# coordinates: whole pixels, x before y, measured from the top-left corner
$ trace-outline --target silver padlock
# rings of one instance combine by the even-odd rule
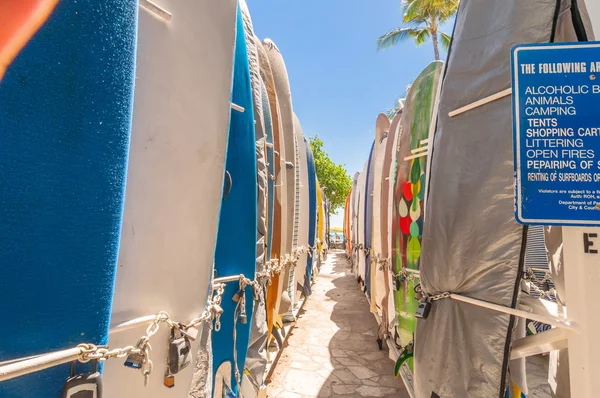
[[[102,383],[101,376],[98,370],[98,364],[97,360],[93,360],[93,368],[91,373],[75,374],[75,362],[72,362],[70,366],[70,377],[66,380],[61,393],[61,398],[101,398],[102,394]]]
[[[415,314],[415,317],[421,319],[427,319],[428,316],[430,312],[432,304],[431,303],[428,299],[424,299],[420,301]]]
[[[183,335],[180,330],[176,328],[171,328],[171,335],[169,343],[168,364],[169,370],[171,375],[175,375],[186,367],[191,363],[191,343],[187,336]]]

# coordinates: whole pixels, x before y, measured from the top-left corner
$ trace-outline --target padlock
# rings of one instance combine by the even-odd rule
[[[243,299],[244,294],[244,290],[240,290],[236,292],[232,298],[233,301],[237,303],[242,297]]]
[[[175,378],[167,369],[167,371],[164,378],[164,386],[168,388],[173,388],[175,385]]]
[[[183,334],[188,337],[191,341],[195,341],[197,339],[199,331],[196,328],[192,327],[183,327],[181,330],[182,334]]]
[[[61,398],[101,398],[102,394],[102,382],[100,373],[98,371],[98,364],[97,360],[93,360],[93,372],[75,375],[75,362],[72,362],[70,366],[70,377],[66,380],[61,393]]]
[[[245,295],[241,294],[243,295],[239,298],[242,300],[239,305],[240,307],[239,320],[241,324],[247,324],[246,304]]]
[[[416,311],[415,316],[417,318],[423,319],[427,319],[428,316],[430,312],[432,306],[431,301],[430,301],[426,299],[420,301]]]
[[[171,337],[169,342],[168,365],[169,370],[172,375],[174,375],[188,366],[191,362],[191,343],[187,336],[183,335],[180,330],[176,328],[171,328]]]
[[[135,352],[131,352],[127,357],[124,363],[124,366],[135,369],[141,369],[145,360],[145,356],[141,353]],[[141,349],[142,351],[144,347],[142,347],[144,339],[140,339],[136,345],[136,349]]]

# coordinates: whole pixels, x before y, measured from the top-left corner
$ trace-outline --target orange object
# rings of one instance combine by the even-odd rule
[[[19,52],[47,19],[58,2],[58,0],[0,0],[0,80],[3,76],[6,69]]]

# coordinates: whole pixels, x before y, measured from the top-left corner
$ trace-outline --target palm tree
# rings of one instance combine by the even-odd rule
[[[440,60],[439,49],[439,43],[447,50],[450,44],[451,36],[438,30],[442,23],[447,21],[457,12],[459,0],[402,0],[403,22],[404,26],[392,30],[377,39],[377,46],[378,50],[387,49],[408,38],[413,38],[418,46],[425,43],[430,37],[433,43],[435,59]]]

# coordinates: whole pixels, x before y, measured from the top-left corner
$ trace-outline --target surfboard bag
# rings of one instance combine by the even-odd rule
[[[239,4],[241,10],[248,55],[254,112],[257,167],[257,232],[256,255],[256,273],[264,272],[265,260],[266,213],[267,204],[267,169],[265,145],[265,123],[263,107],[268,105],[263,104],[263,93],[267,95],[261,76],[257,48],[251,18],[246,2],[242,0]],[[261,289],[256,289],[254,293],[253,310],[250,337],[244,370],[242,386],[243,390],[248,392],[254,390],[255,396],[262,383],[267,362],[266,353],[267,339],[268,335],[267,330],[265,301],[266,293]]]
[[[578,13],[571,10],[572,0],[516,0],[494,1],[462,0],[458,12],[441,95],[424,229],[421,283],[424,291],[429,294],[451,292],[512,308],[517,306],[521,274],[524,264],[527,230],[515,221],[514,213],[511,99],[506,97],[451,118],[447,114],[457,108],[511,87],[510,50],[515,44],[578,40],[576,33],[585,23],[585,12],[580,1]],[[417,397],[504,397],[507,388],[510,348],[516,319],[508,315],[451,299],[435,301],[427,320],[417,320],[415,342],[415,391]]]

